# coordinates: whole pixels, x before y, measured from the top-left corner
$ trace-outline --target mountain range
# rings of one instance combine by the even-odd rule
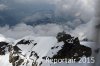
[[[65,34],[64,32],[62,33],[58,33],[57,37],[47,36],[33,37],[35,36],[27,36],[17,40],[13,40],[13,41],[9,39],[8,41],[8,39],[0,41],[0,65],[5,66],[66,66],[66,64],[69,66],[79,66],[81,65],[77,62],[80,62],[81,59],[85,57],[85,58],[92,57],[94,54],[99,52],[99,50],[96,50],[95,46],[95,42],[86,41],[82,41],[80,42],[78,38],[79,37],[73,37],[69,34]],[[64,58],[69,59],[66,62],[68,62],[71,58],[75,59],[75,63],[67,63],[60,64],[57,60],[55,62],[55,59],[61,59],[66,59]],[[81,63],[82,66],[87,66],[92,64],[89,63],[85,63],[87,64]],[[2,36],[1,38],[3,38]],[[64,62],[66,61],[64,60]]]

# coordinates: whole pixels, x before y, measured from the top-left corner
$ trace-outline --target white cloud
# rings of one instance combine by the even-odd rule
[[[51,35],[49,36],[54,36],[55,34],[55,37],[57,33],[63,31],[63,27],[61,25],[53,24],[48,24],[44,25],[39,25],[35,27],[34,26],[34,30],[36,33],[37,34],[46,36]]]
[[[62,0],[64,1],[61,0],[57,2],[56,5],[56,12],[55,12],[58,16],[58,14],[61,15],[65,15],[65,13],[68,17],[68,15],[75,16],[76,18],[76,14],[80,14],[79,17],[83,19],[89,21],[87,20],[91,19],[92,16],[93,18],[94,12],[94,0]]]
[[[95,23],[94,19],[89,22],[85,24],[79,25],[81,26],[76,27],[76,29],[72,31],[73,34],[77,36],[81,39],[88,38],[90,40],[95,41],[96,40],[97,32],[96,34],[97,30],[95,27],[96,27],[96,23]]]
[[[65,25],[51,24],[40,25],[34,26],[28,25],[24,23],[22,23],[12,27],[10,27],[7,25],[3,27],[0,27],[0,34],[2,34],[6,37],[17,39],[27,36],[31,35],[36,36],[56,36],[58,32],[66,31],[66,33],[67,33],[80,38],[80,40],[86,38],[88,38],[90,40],[96,41],[95,40],[94,36],[95,38],[97,34],[96,35],[95,22],[91,21],[85,24],[82,24],[78,26],[74,29],[72,29],[68,26],[65,24]],[[72,24],[74,25],[73,22]]]
[[[30,26],[25,24],[18,24],[18,25],[14,26],[12,28],[9,28],[10,29],[6,28],[6,31],[4,32],[3,33],[5,36],[17,39],[28,35],[34,35],[34,32],[33,32],[33,27]],[[7,30],[8,29],[8,30]]]
[[[66,18],[71,18],[67,16],[71,16],[76,18],[80,18],[84,20],[86,22],[90,21],[94,16],[94,9],[95,11],[94,6],[94,0],[52,0],[54,1],[50,0],[14,0],[20,3],[24,3],[28,4],[29,2],[32,3],[39,4],[40,3],[44,3],[45,5],[45,3],[49,4],[53,5],[51,4],[55,5],[55,11],[54,9],[55,13],[55,16],[62,16]],[[23,21],[21,22],[33,22],[39,19],[41,19],[45,17],[45,16],[38,13],[28,16],[27,16],[21,20]]]
[[[9,9],[7,8],[9,7],[4,4],[0,4],[0,11],[5,11],[3,10]]]
[[[44,4],[47,3],[47,4],[52,4],[55,5],[57,9],[57,11],[59,10],[59,11],[63,11],[64,12],[64,11],[67,13],[67,11],[69,11],[73,13],[74,12],[75,13],[75,12],[81,12],[81,11],[91,11],[92,12],[91,10],[94,10],[94,0],[14,0],[15,2],[18,2],[18,3],[26,3],[26,4],[29,4],[29,3],[35,3],[35,4],[44,3]],[[74,11],[76,11],[74,12]]]
[[[16,39],[21,38],[25,36],[31,35],[36,36],[56,36],[57,33],[63,31],[65,29],[69,29],[68,28],[67,26],[64,26],[56,24],[51,24],[41,25],[33,26],[27,25],[23,23],[17,25],[16,26],[10,27],[7,25],[3,27],[0,27],[0,34],[2,34],[6,36],[7,37],[8,37]],[[68,32],[67,30],[65,31]]]

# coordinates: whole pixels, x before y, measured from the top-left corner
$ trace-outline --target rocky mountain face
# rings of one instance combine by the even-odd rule
[[[62,59],[66,58],[69,59],[74,58],[77,63],[83,56],[88,57],[90,57],[92,54],[92,50],[91,48],[80,44],[80,42],[78,38],[76,36],[76,38],[71,36],[70,34],[66,34],[65,32],[62,32],[58,33],[56,38],[54,37],[38,37],[28,36],[18,40],[14,41],[14,43],[13,44],[4,42],[0,42],[0,55],[6,55],[8,52],[9,56],[9,60],[8,60],[10,64],[11,62],[12,66],[45,66],[45,62],[47,59],[45,58],[54,59]],[[54,62],[53,60],[52,62]]]
[[[0,41],[0,55],[4,55],[8,52],[10,52],[10,44],[6,42],[2,41],[1,43]]]

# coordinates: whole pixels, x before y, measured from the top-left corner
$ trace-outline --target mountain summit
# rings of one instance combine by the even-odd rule
[[[88,57],[90,57],[92,54],[92,50],[91,48],[87,46],[81,45],[79,40],[78,37],[73,37],[69,34],[66,34],[65,32],[61,32],[57,34],[57,37],[40,37],[28,36],[20,39],[13,42],[7,43],[6,41],[4,42],[0,42],[0,57],[4,58],[7,57],[7,62],[9,65],[10,66],[46,66],[48,64],[48,66],[52,65],[51,64],[51,63],[47,63],[45,62],[49,60],[46,59],[50,58],[48,59],[63,59],[67,58],[69,60],[67,60],[68,62],[71,58],[75,59],[75,62],[78,62],[83,56]],[[1,65],[6,66],[5,64],[3,65],[4,64],[0,62],[0,64],[3,64]],[[50,61],[53,63],[54,63],[54,61]]]

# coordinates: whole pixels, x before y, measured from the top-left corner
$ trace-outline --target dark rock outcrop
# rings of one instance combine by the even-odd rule
[[[17,46],[19,44],[28,44],[28,45],[34,40],[28,40],[22,39],[21,41],[17,42]]]
[[[7,48],[9,43],[5,42],[0,42],[0,55],[5,55],[6,51],[6,47]]]
[[[71,58],[75,59],[76,62],[80,60],[82,56],[83,58],[83,56],[90,57],[92,53],[92,52],[91,48],[85,46],[80,44],[80,42],[78,38],[71,37],[71,35],[64,33],[66,32],[61,32],[60,34],[59,32],[57,36],[58,42],[64,42],[64,44],[61,50],[58,51],[57,54],[52,57],[52,59],[65,59],[63,58],[71,59]]]

